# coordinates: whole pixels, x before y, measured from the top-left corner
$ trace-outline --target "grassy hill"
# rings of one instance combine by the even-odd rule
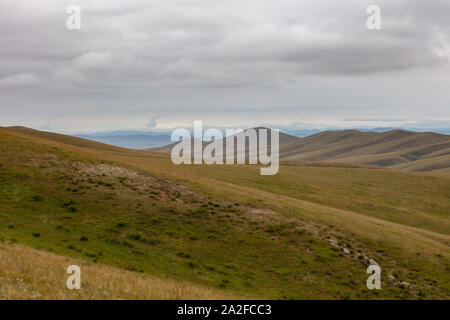
[[[382,133],[376,132],[362,132],[355,130],[343,130],[345,131],[323,132],[310,136],[280,149],[280,158],[288,160],[321,161],[336,161],[348,163],[399,168],[414,171],[431,171],[445,167],[449,168],[448,162],[436,158],[450,159],[450,136],[428,132],[412,132],[401,130],[394,130]],[[424,164],[433,162],[436,166],[415,166],[415,161],[420,161]]]
[[[176,143],[171,143],[171,144],[159,147],[145,149],[148,151],[152,152],[156,152],[170,154],[174,146],[175,146],[180,142],[174,142]],[[191,147],[191,153],[193,156],[194,152],[194,144],[196,139],[192,138],[190,139]],[[202,141],[202,144],[203,148],[209,143]]]
[[[387,167],[403,170],[424,172],[431,171],[450,172],[450,136],[446,135],[428,132],[412,132],[401,130],[393,130],[385,132],[363,132],[356,130],[344,130],[342,131],[330,131],[318,133],[304,138],[300,138],[280,133],[280,159],[291,161],[316,161],[339,162],[360,165]],[[156,152],[170,153],[174,144],[167,146],[148,150]],[[254,128],[258,130],[262,128]]]
[[[280,147],[286,146],[299,141],[300,138],[289,135],[283,133],[279,133],[279,143]],[[165,146],[145,149],[151,152],[156,152],[170,154],[174,146],[180,142],[176,142]],[[236,139],[239,137],[244,135],[247,130],[241,132],[234,135],[235,139],[235,155],[237,155],[237,144]],[[270,129],[262,127],[252,128],[255,130],[257,139],[259,142],[259,130],[263,129],[270,130]],[[223,138],[223,147],[224,161],[226,154],[226,142]],[[191,138],[191,154],[195,153],[194,152],[194,138]],[[245,153],[248,154],[249,150],[249,146],[247,143],[245,146]],[[210,142],[202,141],[203,148],[205,148]],[[268,133],[268,140],[269,138],[268,145],[270,151],[270,133]],[[256,153],[259,149],[259,145],[256,146]]]
[[[213,290],[219,295],[276,298],[385,299],[450,298],[450,176],[443,174],[431,174],[348,166],[344,164],[285,162],[276,176],[259,176],[259,165],[209,166],[204,165],[174,166],[166,154],[117,148],[86,140],[24,129],[2,128],[0,135],[0,235],[8,249],[14,243],[77,259],[83,259],[102,267],[123,269],[139,278],[143,274]],[[365,287],[368,259],[374,259],[382,268],[382,290],[371,291]],[[14,267],[8,267],[7,274],[14,273]],[[44,297],[53,295],[44,289]]]

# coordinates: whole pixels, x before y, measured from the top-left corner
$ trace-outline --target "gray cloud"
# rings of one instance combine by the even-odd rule
[[[157,122],[160,117],[156,116],[158,117],[154,117],[150,119],[149,120],[147,124],[147,127],[150,128],[156,128],[158,123],[159,122]]]
[[[57,130],[113,129],[125,127],[146,128],[148,124],[171,127],[199,119],[222,125],[244,126],[272,121],[287,124],[301,118],[338,120],[351,117],[364,118],[398,118],[407,120],[434,119],[449,119],[450,25],[448,21],[449,1],[437,0],[430,3],[421,0],[377,1],[382,13],[382,30],[369,32],[366,27],[366,8],[372,1],[353,0],[344,2],[283,0],[279,1],[195,0],[150,1],[141,0],[119,1],[76,1],[81,8],[82,30],[66,30],[66,7],[74,1],[46,0],[37,2],[6,0],[0,6],[0,125],[16,124],[35,125],[47,123]]]
[[[0,88],[7,89],[16,88],[33,87],[39,85],[40,81],[34,74],[26,73],[22,73],[24,74],[18,74],[7,76],[0,78]]]

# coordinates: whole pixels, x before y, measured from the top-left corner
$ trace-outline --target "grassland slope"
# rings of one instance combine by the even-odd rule
[[[108,149],[101,144],[80,140],[66,143],[57,136],[43,136],[38,132],[25,133],[0,128],[0,237],[7,242],[13,242],[66,256],[130,271],[226,291],[232,295],[275,298],[351,298],[355,299],[406,298],[449,298],[450,278],[449,194],[450,177],[445,175],[414,173],[389,170],[327,165],[322,166],[282,165],[278,175],[270,177],[259,176],[259,166],[238,165],[234,166],[174,166],[167,155],[112,147]],[[365,287],[368,259],[375,259],[383,268],[382,290],[372,291]]]

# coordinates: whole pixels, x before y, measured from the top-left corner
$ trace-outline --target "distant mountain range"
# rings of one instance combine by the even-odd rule
[[[144,149],[162,147],[166,146],[171,143],[171,131],[149,131],[145,132],[134,130],[128,130],[126,131],[114,131],[101,133],[83,134],[74,134],[74,136],[113,145],[127,148],[140,149]],[[302,138],[325,131],[318,129],[281,129],[281,131],[289,135]],[[384,132],[402,129],[391,127],[380,127],[378,128],[358,128],[354,130],[365,132]],[[433,132],[444,134],[450,134],[450,129],[441,128],[443,129],[432,129]],[[423,132],[427,129],[421,128],[412,128],[408,131],[415,132]],[[335,131],[339,129],[326,129],[326,131]]]
[[[75,136],[82,138],[113,145],[127,148],[138,149],[143,149],[157,147],[166,145],[171,142],[171,138],[170,134],[162,133],[156,133],[148,132],[150,133],[128,132],[109,132],[111,133],[81,134]]]

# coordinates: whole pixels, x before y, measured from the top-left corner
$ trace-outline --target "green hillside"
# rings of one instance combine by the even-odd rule
[[[6,243],[16,243],[76,258],[82,258],[100,264],[225,291],[233,295],[283,299],[387,299],[450,298],[450,177],[446,175],[415,173],[327,164],[316,166],[285,163],[277,176],[259,176],[259,166],[208,166],[204,165],[174,166],[167,155],[119,148],[81,139],[25,129],[2,128],[0,135],[0,236]],[[370,291],[366,287],[368,259],[374,259],[382,268],[382,290]]]

